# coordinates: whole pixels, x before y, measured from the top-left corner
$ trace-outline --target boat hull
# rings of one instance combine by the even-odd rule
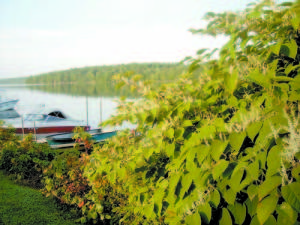
[[[10,101],[0,102],[0,111],[4,111],[14,109],[16,105],[19,100],[8,100]]]
[[[77,126],[73,125],[75,126],[53,126],[43,127],[39,127],[33,128],[35,127],[16,128],[16,133],[19,134],[27,134],[31,133],[36,134],[49,134],[59,133],[72,132]],[[85,131],[89,130],[89,127],[87,126],[80,126],[83,127]]]
[[[20,116],[20,114],[13,109],[13,110],[0,111],[0,120],[6,119],[10,119],[19,118]]]
[[[61,138],[60,140],[59,136],[63,137],[63,136],[67,134],[60,134],[56,135],[53,135],[46,137],[46,139],[51,148],[55,149],[62,148],[73,147],[75,143],[75,140],[73,139]],[[95,141],[94,142],[94,143],[98,143],[103,142],[117,134],[117,131],[113,131],[109,132],[103,132],[96,134],[92,135],[91,140]],[[80,145],[84,145],[84,143],[77,143]]]
[[[73,139],[74,133],[72,132],[66,132],[68,133],[63,133],[55,135],[51,135],[47,137],[47,139],[57,142],[72,142],[75,140]],[[92,137],[98,134],[101,134],[102,133],[102,129],[95,129],[86,131],[88,133],[89,133]]]

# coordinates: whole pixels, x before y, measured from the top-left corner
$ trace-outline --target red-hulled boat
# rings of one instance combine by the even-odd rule
[[[84,121],[75,120],[69,117],[65,114],[59,110],[53,110],[49,111],[45,111],[40,113],[36,113],[26,114],[23,118],[17,119],[13,121],[10,121],[9,125],[13,126],[16,130],[16,134],[27,134],[32,133],[36,135],[38,139],[43,138],[46,136],[53,134],[57,134],[67,132],[72,132],[75,127],[83,127],[85,131],[90,130],[90,126],[86,125]]]

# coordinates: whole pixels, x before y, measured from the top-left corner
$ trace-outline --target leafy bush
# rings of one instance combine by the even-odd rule
[[[40,187],[41,183],[42,169],[49,165],[50,161],[54,158],[55,153],[46,145],[36,143],[32,141],[32,136],[28,135],[23,141],[19,140],[15,134],[13,129],[8,129],[0,128],[0,136],[1,138],[0,143],[1,147],[0,162],[0,168],[4,170],[9,174],[17,178],[16,180],[26,184],[32,185],[36,187]]]
[[[86,178],[83,177],[82,172],[82,162],[84,156],[80,157],[81,152],[77,151],[67,151],[67,152],[57,155],[47,168],[44,169],[43,174],[44,178],[43,182],[45,185],[43,191],[46,196],[52,195],[60,199],[62,203],[73,204],[79,205],[83,200],[84,195],[89,191]]]
[[[141,137],[129,138],[129,133],[120,134],[103,147],[93,151],[85,169],[85,174],[94,193],[104,190],[96,185],[98,177],[104,176],[110,184],[122,184],[122,192],[128,193],[128,200],[119,212],[119,205],[111,212],[117,212],[121,223],[138,224],[252,224],[296,224],[299,219],[300,207],[299,158],[300,129],[299,122],[300,78],[298,74],[300,58],[298,51],[299,44],[300,2],[277,5],[270,0],[249,6],[245,11],[238,13],[208,13],[205,18],[210,21],[206,30],[193,30],[194,33],[214,35],[223,34],[230,36],[230,40],[220,51],[220,58],[216,60],[208,60],[212,53],[201,50],[197,59],[189,59],[190,71],[172,85],[164,85],[158,90],[154,90],[144,82],[136,82],[137,77],[117,77],[121,84],[126,84],[143,92],[145,99],[132,103],[121,102],[116,116],[105,123],[110,125],[121,124],[126,120],[137,124]],[[202,70],[197,79],[189,78],[197,73],[199,66]],[[100,215],[103,209],[99,207],[95,211]]]

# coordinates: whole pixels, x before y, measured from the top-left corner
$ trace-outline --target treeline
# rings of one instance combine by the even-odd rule
[[[102,82],[98,84],[95,83],[87,84],[74,83],[76,84],[66,84],[68,85],[63,84],[53,85],[55,84],[43,85],[31,85],[27,86],[28,89],[33,90],[37,90],[50,93],[61,94],[65,94],[73,96],[91,96],[96,97],[100,96],[109,97],[120,97],[118,96],[134,97],[138,96],[138,93],[136,92],[131,91],[130,87],[120,89],[116,89],[113,83],[111,82]]]
[[[9,78],[5,79],[0,79],[0,85],[9,84],[25,84],[26,78]]]
[[[69,69],[69,70],[51,72],[29,77],[25,82],[31,84],[44,83],[51,84],[64,83],[88,83],[98,83],[107,82],[112,80],[112,76],[118,74],[123,74],[128,72],[132,72],[136,74],[140,74],[143,79],[164,81],[173,80],[185,71],[186,71],[187,67],[182,63],[134,63],[130,64],[110,65]]]

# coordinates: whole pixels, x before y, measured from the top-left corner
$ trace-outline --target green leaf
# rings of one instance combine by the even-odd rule
[[[185,224],[190,225],[201,225],[201,218],[198,212],[195,212],[195,213],[186,217]]]
[[[260,223],[260,224],[264,224],[272,213],[273,213],[277,205],[278,197],[274,195],[271,195],[267,197],[260,202],[258,203],[257,208],[257,216]]]
[[[273,215],[270,215],[266,222],[265,221],[264,225],[276,225],[277,223],[277,222]]]
[[[228,208],[230,210],[234,217],[234,222],[237,224],[243,224],[244,220],[245,222],[246,214],[246,206],[243,204],[242,204],[235,202],[235,204],[233,205],[229,205]]]
[[[291,64],[289,64],[285,69],[285,74],[288,75],[289,75],[291,71],[298,69],[300,66],[298,65],[294,66]]]
[[[251,81],[249,82],[253,82],[267,89],[269,89],[271,86],[269,80],[264,76],[262,76],[262,75],[258,68],[255,68],[257,69],[251,71],[247,77],[245,77],[245,79]]]
[[[183,127],[186,127],[193,126],[193,124],[192,120],[184,120],[182,124]]]
[[[200,147],[199,145],[199,150],[197,152],[197,159],[199,164],[201,164],[205,158],[206,158],[210,151],[210,146],[205,145],[201,145]]]
[[[244,168],[242,168],[236,171],[236,168],[234,171],[230,179],[229,187],[230,186],[234,192],[239,192],[240,190],[240,186],[241,180],[243,176],[244,172]]]
[[[244,132],[238,133],[234,132],[230,134],[229,138],[229,142],[233,149],[233,151],[237,151],[237,153],[240,149],[243,143],[246,136],[246,133]]]
[[[185,131],[184,128],[178,128],[176,129],[175,130],[174,135],[176,139],[181,138],[182,138],[184,131]]]
[[[292,102],[294,101],[295,102],[299,100],[300,99],[299,94],[297,91],[293,91],[289,92],[288,100]]]
[[[250,225],[261,225],[258,219],[257,215],[255,215],[252,219]]]
[[[280,53],[281,53],[291,58],[295,59],[295,58],[297,54],[298,47],[296,42],[293,38],[289,43],[286,43],[281,46]]]
[[[169,128],[166,132],[165,134],[168,138],[172,139],[174,136],[174,129],[173,128]]]
[[[280,50],[282,45],[282,41],[279,41],[279,42],[271,47],[270,46],[271,51],[277,55],[279,55]]]
[[[251,202],[250,198],[247,199],[245,203],[247,207],[249,215],[253,217],[257,212],[258,198],[256,195]]]
[[[297,164],[292,170],[292,175],[297,181],[298,183],[300,180],[300,164]]]
[[[295,224],[295,223],[297,219],[297,212],[295,212],[289,204],[285,202],[283,202],[277,209],[278,217],[277,222],[278,220],[278,224]]]
[[[188,174],[184,174],[182,178],[182,183],[181,181],[182,187],[180,197],[182,198],[186,192],[187,192],[191,185],[193,180],[192,179],[191,173],[186,173]]]
[[[212,158],[216,161],[218,161],[220,157],[226,148],[228,144],[228,142],[223,142],[218,140],[214,140],[211,147],[211,154]]]
[[[219,161],[215,164],[215,165],[212,172],[213,176],[213,177],[215,180],[218,179],[225,170],[227,167],[229,163],[229,162],[223,159]]]
[[[205,202],[205,203],[201,205],[198,207],[198,211],[201,217],[206,224],[209,224],[211,219],[212,212],[211,207],[209,204],[210,203]]]
[[[86,217],[81,217],[80,221],[82,224],[86,223],[87,219],[86,221]]]
[[[220,195],[219,191],[215,189],[216,190],[213,190],[210,194],[210,198],[209,203],[211,203],[211,205],[215,208],[217,208],[220,202]]]
[[[197,55],[201,55],[202,54],[209,49],[205,48],[205,49],[201,49],[197,51]],[[205,14],[208,15],[210,13]]]
[[[197,170],[197,167],[194,161],[196,152],[196,150],[197,149],[193,148],[187,153],[186,160],[186,167],[187,171],[191,172],[195,170],[196,168]]]
[[[262,126],[262,122],[261,121],[257,121],[252,123],[247,127],[246,132],[248,137],[253,141],[254,141],[255,136],[258,134]]]
[[[284,198],[289,205],[295,210],[299,213],[300,213],[300,183],[298,182],[294,182],[282,187],[281,189],[283,198]]]
[[[270,193],[281,184],[282,180],[283,179],[279,176],[275,176],[273,177],[267,177],[267,179],[258,187],[259,189],[258,198],[259,196],[259,201],[260,201],[266,196]]]
[[[222,208],[222,217],[220,221],[219,220],[219,225],[231,225],[232,223],[231,217],[227,209],[226,208]]]
[[[251,184],[247,189],[247,193],[250,200],[254,200],[252,199],[257,195],[258,191],[258,186],[253,184]]]
[[[106,220],[107,219],[111,219],[111,216],[109,215],[105,215]],[[96,219],[95,217],[94,219]]]
[[[281,157],[282,149],[283,147],[279,145],[276,145],[272,147],[268,154],[267,159],[267,164],[268,168],[267,173],[267,177],[269,177],[279,172],[280,172],[281,166]]]
[[[257,160],[252,163],[248,165],[247,170],[252,178],[253,180],[257,180],[259,176],[259,161]]]
[[[172,144],[168,144],[167,142],[165,149],[168,157],[174,157],[175,146],[174,141]]]
[[[235,69],[234,68],[231,74],[226,74],[225,77],[225,89],[229,94],[233,94],[234,90],[235,91],[238,81],[238,71]]]
[[[300,23],[299,17],[298,16],[294,14],[290,21],[295,31],[298,31]]]
[[[201,136],[200,135],[201,139],[210,139],[214,137],[216,132],[216,130],[215,126],[209,125],[203,125],[202,127],[198,129],[199,132]]]
[[[229,188],[231,189],[225,190],[222,192],[223,196],[223,197],[226,201],[228,203],[232,205],[235,203],[236,197],[237,191],[236,193],[233,189]]]
[[[175,195],[175,188],[176,188],[179,181],[180,181],[181,175],[180,173],[175,173],[177,174],[173,174],[170,179],[169,182],[169,194],[173,195],[174,193]]]

